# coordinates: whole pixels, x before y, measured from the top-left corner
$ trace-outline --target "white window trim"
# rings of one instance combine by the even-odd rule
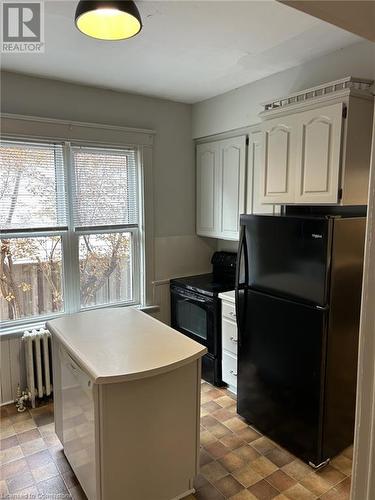
[[[1,119],[1,139],[5,139],[72,143],[84,146],[90,146],[114,148],[136,148],[139,156],[139,189],[140,211],[138,237],[134,243],[141,251],[133,253],[139,256],[139,260],[136,264],[139,270],[140,274],[137,305],[147,308],[152,305],[152,283],[154,279],[154,268],[153,177],[152,164],[154,131],[152,130],[79,122],[9,114],[2,114]],[[46,321],[69,313],[107,307],[120,307],[132,305],[127,302],[122,302],[105,305],[100,305],[77,310],[78,297],[71,297],[70,293],[64,295],[64,313],[20,319],[1,327],[0,336],[13,335],[28,329],[42,326]],[[77,261],[70,255],[66,257],[66,252],[71,253],[78,245],[72,245],[71,239],[73,233],[61,231],[65,256],[64,261],[71,263]],[[77,284],[67,283],[67,280],[79,279],[79,273],[64,273],[64,289],[79,291]],[[72,159],[65,163],[66,184],[72,182],[72,170],[69,166]],[[28,237],[38,234],[46,235],[52,231],[44,230],[37,233],[27,232]],[[127,231],[125,224],[120,230]],[[69,150],[65,148],[65,156]],[[72,227],[71,220],[68,227]],[[97,228],[92,232],[99,232]],[[112,228],[116,231],[120,228]]]

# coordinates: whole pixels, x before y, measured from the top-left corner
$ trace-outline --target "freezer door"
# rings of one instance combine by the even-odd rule
[[[238,362],[238,382],[237,407],[238,413],[263,433],[268,436],[305,461],[317,464],[321,463],[321,402],[324,367],[324,358],[326,322],[327,310],[321,309],[247,290],[241,293],[241,321],[239,335]]]
[[[332,220],[323,218],[309,218],[290,216],[265,216],[241,216],[241,223],[245,225],[247,255],[249,274],[248,284],[251,288],[271,294],[315,304],[323,305],[327,303],[327,280],[329,263]]]

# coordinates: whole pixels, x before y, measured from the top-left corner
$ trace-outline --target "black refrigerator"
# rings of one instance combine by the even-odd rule
[[[237,411],[252,425],[298,457],[317,468],[353,442],[354,427],[358,339],[365,230],[365,218],[324,215],[242,215],[240,243],[237,266],[236,299],[238,330],[238,380]]]

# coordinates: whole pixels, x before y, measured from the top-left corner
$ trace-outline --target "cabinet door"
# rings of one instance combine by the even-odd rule
[[[219,203],[220,237],[224,239],[232,239],[237,240],[239,236],[239,215],[245,211],[245,187],[246,145],[246,136],[241,136],[220,141],[220,184]]]
[[[246,214],[260,214],[275,213],[276,209],[274,205],[266,204],[261,204],[261,192],[262,188],[261,183],[261,174],[263,151],[263,136],[261,128],[257,128],[249,133],[248,161],[247,172],[246,204]]]
[[[218,230],[218,208],[219,204],[218,195],[219,154],[219,149],[218,142],[204,144],[198,145],[196,150],[197,158],[196,166],[197,188],[197,234],[204,236],[217,236]]]
[[[299,113],[298,118],[299,122],[298,133],[296,168],[296,203],[338,203],[340,164],[341,139],[342,127],[342,102],[320,108]]]
[[[264,146],[263,159],[261,171],[261,186],[262,186],[260,199],[261,203],[294,203],[295,173],[295,151],[296,129],[296,121],[295,116],[289,116],[280,118],[268,120],[263,124],[263,141]]]

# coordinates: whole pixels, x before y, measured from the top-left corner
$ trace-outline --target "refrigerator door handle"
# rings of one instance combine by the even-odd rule
[[[244,289],[246,283],[248,283],[248,263],[246,258],[244,263],[245,279],[245,283],[240,283],[241,264],[243,252],[247,253],[246,252],[247,248],[246,241],[245,226],[241,226],[240,234],[239,247],[237,257],[236,269],[235,284],[235,303],[237,323],[238,333],[238,345],[242,344],[241,343],[241,330],[242,318],[239,303],[240,289]]]

